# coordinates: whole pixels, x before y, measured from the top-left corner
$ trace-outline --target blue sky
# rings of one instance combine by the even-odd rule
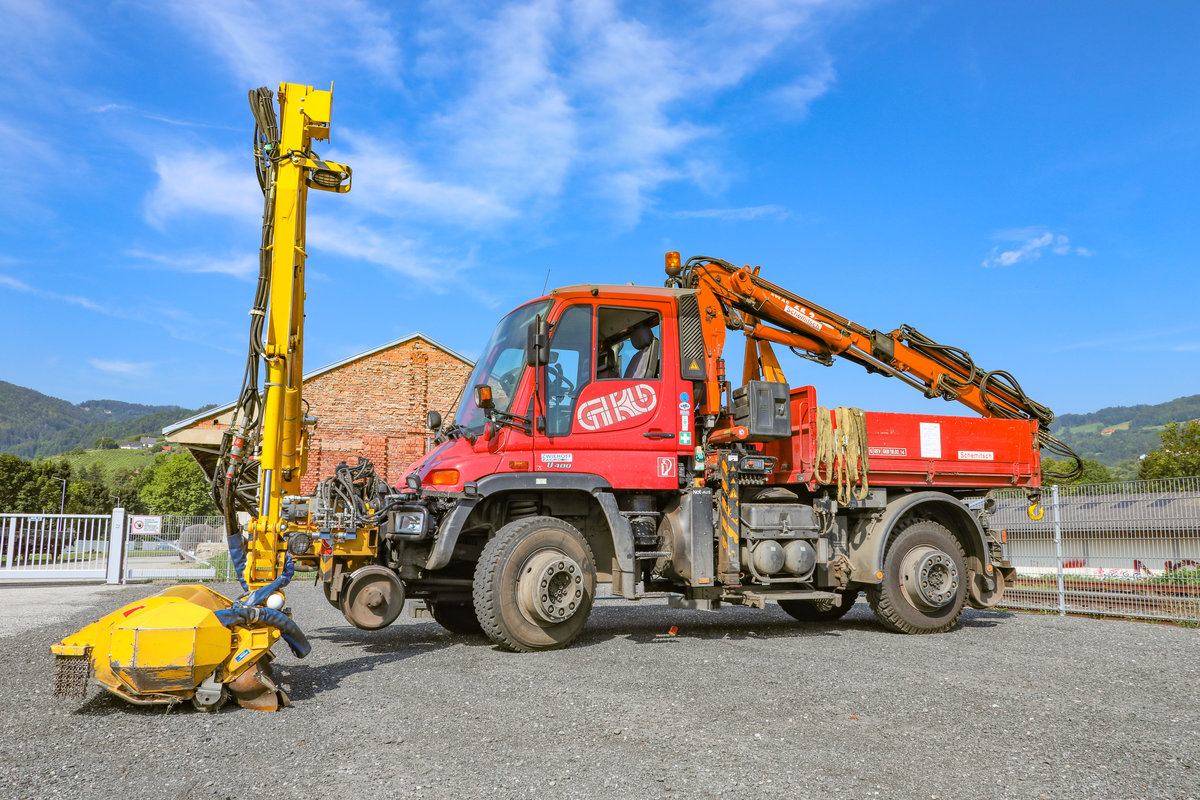
[[[98,398],[190,406],[232,400],[240,384],[262,202],[253,175],[247,89],[286,81],[335,87],[333,139],[318,152],[355,167],[354,191],[310,198],[307,364],[312,369],[418,330],[473,357],[502,313],[551,286],[597,281],[659,285],[667,249],[760,265],[766,277],[866,325],[889,331],[903,323],[970,351],[983,367],[1013,371],[1029,393],[1062,414],[1200,393],[1200,280],[1197,276],[1200,142],[1200,7],[1193,3],[739,2],[735,3],[485,2],[394,3],[336,0],[302,6],[266,0],[55,2],[0,0],[5,65],[0,83],[0,131],[7,162],[0,174],[0,304],[4,318],[0,378],[76,402]],[[784,364],[792,385],[814,383],[825,403],[932,414],[955,410],[845,363],[828,369],[793,359]]]

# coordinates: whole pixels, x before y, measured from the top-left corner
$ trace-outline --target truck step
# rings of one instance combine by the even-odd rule
[[[658,559],[658,558],[670,556],[672,554],[668,551],[635,551],[635,559],[642,560]]]
[[[751,591],[745,591],[734,594],[726,594],[723,598],[726,602],[741,603],[751,607],[764,608],[767,601],[790,600],[808,600],[813,601],[826,600],[841,601],[841,595],[834,592],[815,590],[755,588]]]

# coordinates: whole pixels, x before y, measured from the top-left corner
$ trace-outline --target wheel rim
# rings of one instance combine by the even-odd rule
[[[542,550],[532,556],[522,568],[518,583],[518,604],[522,612],[527,618],[540,624],[561,622],[571,618],[581,607],[583,599],[582,567],[572,558],[557,550]]]
[[[958,591],[960,576],[953,557],[934,546],[922,546],[912,549],[904,558],[901,565],[901,582],[907,596],[916,606],[927,609],[940,609],[952,604]]]
[[[341,599],[341,609],[345,617],[352,625],[365,630],[376,630],[390,625],[402,611],[405,597],[403,586],[395,574],[381,567],[365,567],[353,573]]]

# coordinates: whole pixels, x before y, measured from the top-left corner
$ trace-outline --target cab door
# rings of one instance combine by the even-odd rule
[[[546,427],[535,439],[535,470],[599,474],[616,489],[672,489],[680,486],[680,455],[691,453],[690,397],[681,392],[678,371],[667,366],[677,363],[678,344],[669,301],[654,301],[581,303],[566,307],[552,333],[550,344],[551,363],[546,369]]]

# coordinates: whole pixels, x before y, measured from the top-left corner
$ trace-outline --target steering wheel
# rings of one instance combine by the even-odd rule
[[[487,379],[487,384],[493,388],[493,400],[497,408],[508,409],[509,400],[513,395],[522,370],[519,367],[499,375],[493,375]]]
[[[498,381],[502,390],[506,395],[511,396],[516,387],[517,382],[523,369],[519,367],[511,370],[498,377]]]
[[[561,364],[552,363],[547,366],[547,373],[549,385],[549,395],[554,396],[567,395],[575,391],[575,386],[570,380],[565,377]]]

